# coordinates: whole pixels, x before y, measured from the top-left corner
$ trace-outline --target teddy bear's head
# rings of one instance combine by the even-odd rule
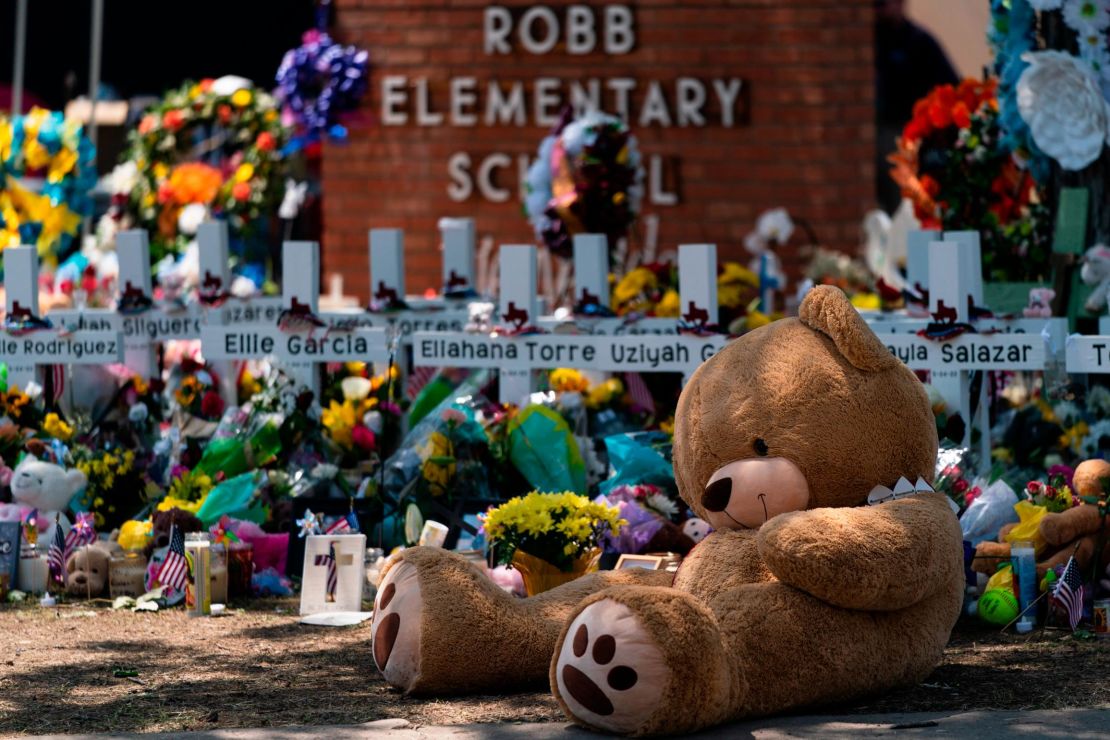
[[[40,460],[31,455],[26,455],[13,471],[10,485],[14,502],[43,511],[60,511],[66,509],[70,501],[86,484],[86,475],[77,468],[68,470],[57,464]]]
[[[900,478],[932,480],[938,444],[934,419],[922,383],[883,345],[839,289],[827,286],[814,288],[803,301],[798,318],[780,320],[737,338],[693,373],[681,396],[676,414],[674,466],[680,493],[691,509],[717,529],[757,528],[770,518],[787,511],[863,504],[875,485],[891,486]]]
[[[113,552],[107,545],[94,544],[87,547],[77,547],[66,561],[67,574],[66,581],[67,592],[72,595],[97,597],[103,593],[108,585],[109,565]]]
[[[172,526],[176,524],[182,533],[198,532],[203,530],[203,524],[194,514],[179,508],[174,507],[167,510],[155,511],[152,515],[152,534],[146,548],[146,554],[148,558],[153,551],[168,547],[171,533]]]

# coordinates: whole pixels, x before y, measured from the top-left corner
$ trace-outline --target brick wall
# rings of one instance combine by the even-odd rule
[[[638,0],[625,3],[633,12],[637,44],[628,55],[567,55],[563,38],[552,52],[538,56],[523,51],[515,36],[511,55],[487,55],[483,48],[483,13],[490,4],[510,7],[516,18],[534,3],[463,0],[337,0],[337,37],[371,52],[371,88],[361,115],[352,125],[348,144],[325,146],[323,166],[325,273],[343,272],[348,292],[367,298],[367,228],[405,228],[409,292],[439,285],[436,220],[442,216],[473,216],[480,236],[492,235],[498,243],[532,241],[517,197],[506,203],[491,203],[475,192],[463,203],[448,198],[448,160],[454,152],[468,152],[474,167],[489,153],[533,154],[547,128],[528,126],[417,126],[413,121],[416,105],[410,88],[407,126],[381,126],[383,76],[426,77],[434,110],[446,112],[450,78],[476,76],[480,92],[489,80],[524,80],[529,103],[535,78],[632,77],[639,83],[631,105],[637,111],[651,79],[664,83],[671,114],[675,111],[673,80],[677,77],[743,78],[746,92],[747,123],[726,129],[712,114],[706,127],[633,127],[645,155],[662,154],[667,164],[665,188],[679,193],[677,206],[645,205],[644,212],[660,216],[660,245],[669,248],[681,242],[716,242],[722,256],[748,259],[741,242],[762,210],[780,205],[810,224],[823,244],[844,249],[856,247],[861,216],[873,203],[873,96],[871,0]],[[497,176],[499,186],[517,187],[516,163]],[[547,1],[563,23],[566,2]],[[795,272],[801,264],[797,256],[787,255],[785,262]],[[600,15],[605,3],[581,0]]]

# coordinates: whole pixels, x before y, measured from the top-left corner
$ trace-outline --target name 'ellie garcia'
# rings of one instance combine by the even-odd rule
[[[340,356],[354,358],[369,356],[371,350],[370,341],[366,336],[353,333],[346,333],[317,337],[308,335],[290,334],[284,337],[285,351],[286,356],[296,357]],[[275,349],[274,337],[262,334],[242,333],[231,332],[224,336],[224,349],[227,354],[233,356],[263,356],[274,353]]]

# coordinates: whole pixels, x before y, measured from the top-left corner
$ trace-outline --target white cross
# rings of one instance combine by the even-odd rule
[[[565,367],[613,372],[680,372],[687,375],[730,341],[722,334],[690,335],[567,334],[557,333],[516,334],[512,332],[535,324],[537,307],[536,280],[536,248],[532,245],[504,245],[500,253],[501,286],[500,309],[496,322],[502,330],[487,334],[456,332],[418,332],[414,337],[414,366],[488,368],[500,370],[501,401],[519,404],[533,390],[535,370]],[[684,320],[711,327],[717,321],[715,247],[711,245],[683,245],[679,251],[679,274]]]
[[[318,394],[319,389],[318,364],[329,362],[382,362],[388,360],[389,354],[384,329],[357,327],[341,330],[329,328],[317,314],[319,291],[320,258],[318,242],[290,241],[283,244],[283,310],[278,323],[230,324],[207,326],[202,330],[202,349],[207,360],[245,360],[273,356],[281,360],[298,382]]]
[[[39,266],[37,250],[31,246],[17,246],[4,250],[5,273],[4,278],[6,301],[5,331],[0,332],[0,360],[8,364],[9,382],[25,390],[31,382],[40,383],[38,367],[45,365],[98,364],[119,363],[123,356],[123,341],[119,331],[68,330],[63,327],[33,329],[41,320],[38,316],[38,272]],[[13,326],[22,323],[27,331],[12,330]]]

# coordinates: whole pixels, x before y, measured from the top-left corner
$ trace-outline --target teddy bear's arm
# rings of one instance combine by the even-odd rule
[[[780,580],[838,607],[863,610],[898,610],[917,603],[933,593],[950,586],[951,579],[962,578],[962,535],[957,521],[942,494],[920,494],[871,507],[817,509],[780,515],[759,529],[759,551],[768,568]]]

